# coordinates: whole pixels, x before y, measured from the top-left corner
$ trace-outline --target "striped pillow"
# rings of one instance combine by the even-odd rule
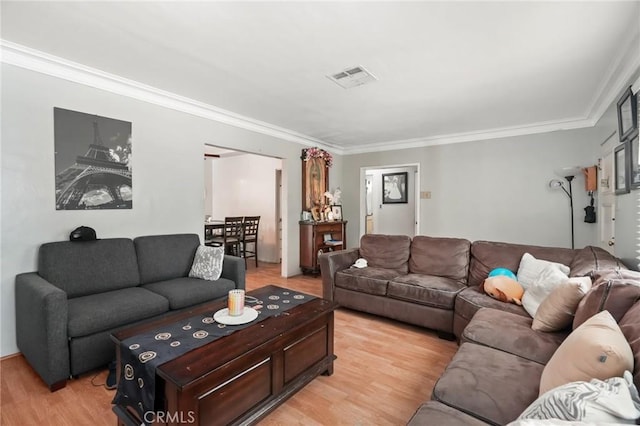
[[[623,377],[615,377],[602,381],[595,378],[589,382],[584,381],[572,382],[546,392],[537,399],[519,416],[518,420],[531,419],[556,419],[572,421],[583,421],[591,423],[610,423],[635,424],[635,419],[640,418],[640,400],[638,392],[633,383],[632,374],[626,370]]]

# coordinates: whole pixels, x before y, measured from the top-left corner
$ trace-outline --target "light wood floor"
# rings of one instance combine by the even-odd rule
[[[334,365],[334,373],[331,377],[320,376],[283,404],[262,421],[262,425],[404,425],[421,403],[429,399],[434,384],[457,349],[456,343],[439,339],[434,332],[420,328],[344,309],[338,309],[335,314],[335,352],[338,357]],[[104,388],[107,371],[102,370],[86,374],[77,379],[69,381],[66,387],[52,394],[21,355],[4,358],[0,363],[0,424],[4,426],[15,425],[105,425],[114,426],[117,421],[110,407],[115,391]],[[259,268],[250,265],[247,275],[247,289],[251,290],[267,284],[276,284],[318,296],[322,294],[320,277],[297,276],[290,278],[280,278],[280,265],[260,264]]]

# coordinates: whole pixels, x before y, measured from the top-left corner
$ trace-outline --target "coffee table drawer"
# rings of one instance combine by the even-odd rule
[[[325,326],[320,329],[288,346],[284,350],[284,384],[288,383],[311,366],[324,358],[328,355],[328,349],[327,345],[328,339],[328,328]]]
[[[212,424],[226,425],[242,415],[270,396],[272,392],[272,363],[270,357],[244,371],[239,375],[234,377],[198,398],[198,408],[200,424],[205,425]]]

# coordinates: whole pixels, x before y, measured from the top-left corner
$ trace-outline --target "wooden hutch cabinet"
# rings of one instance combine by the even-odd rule
[[[304,274],[319,274],[320,272],[318,257],[321,253],[346,249],[346,227],[347,221],[319,222],[310,222],[300,221],[300,268]]]

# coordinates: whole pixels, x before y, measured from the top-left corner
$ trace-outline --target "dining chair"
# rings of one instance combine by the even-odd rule
[[[260,216],[244,216],[244,228],[242,238],[241,251],[241,255],[245,260],[245,268],[247,265],[247,258],[255,258],[256,267],[258,267],[258,233]],[[247,249],[249,244],[252,244],[252,250]]]
[[[210,240],[211,243],[225,246],[225,253],[234,256],[240,256],[241,254],[240,248],[242,240],[243,228],[243,216],[237,217],[225,217],[225,222],[222,236],[214,237]]]

